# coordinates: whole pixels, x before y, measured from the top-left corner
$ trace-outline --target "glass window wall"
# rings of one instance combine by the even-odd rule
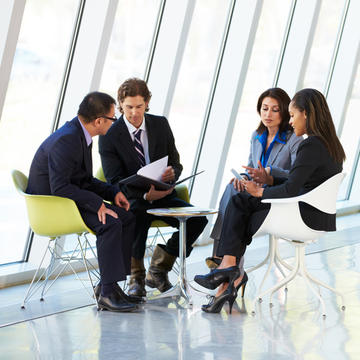
[[[242,165],[247,165],[250,146],[250,138],[252,133],[257,127],[260,120],[256,110],[257,100],[260,94],[267,89],[273,86],[274,77],[285,31],[291,4],[290,0],[285,1],[279,0],[269,2],[264,2],[260,17],[253,48],[251,56],[238,112],[223,176],[222,184],[220,190],[219,199],[226,185],[233,176],[229,170],[234,168],[243,173]]]
[[[69,0],[57,1],[27,0],[25,8],[17,46],[0,124],[0,186],[1,208],[0,225],[2,232],[0,243],[0,264],[23,260],[24,247],[27,239],[28,227],[24,200],[15,191],[10,174],[12,169],[19,169],[27,175],[34,154],[39,145],[50,133],[59,92],[78,5],[77,1]]]
[[[196,2],[185,50],[177,82],[169,115],[169,121],[175,137],[177,147],[181,157],[181,162],[184,167],[184,176],[189,175],[191,171],[198,144],[200,133],[202,126],[220,49],[230,3],[230,1],[216,0],[202,0]]]

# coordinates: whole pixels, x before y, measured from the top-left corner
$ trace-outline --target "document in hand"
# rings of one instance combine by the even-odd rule
[[[168,156],[167,156],[151,163],[139,169],[137,173],[127,178],[121,180],[119,184],[124,184],[139,188],[145,191],[149,190],[150,186],[154,185],[156,190],[166,190],[191,178],[199,174],[204,171],[199,172],[172,184],[164,183],[166,182],[161,181],[161,177],[165,170],[167,166],[168,160]]]

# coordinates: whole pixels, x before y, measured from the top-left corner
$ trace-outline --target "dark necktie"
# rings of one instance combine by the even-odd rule
[[[141,129],[139,129],[133,132],[134,136],[134,143],[135,149],[137,153],[141,166],[141,167],[145,166],[146,163],[145,162],[144,150],[141,141]]]

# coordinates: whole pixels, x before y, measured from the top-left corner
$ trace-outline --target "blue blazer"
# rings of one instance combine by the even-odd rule
[[[267,166],[272,166],[271,175],[275,177],[287,177],[290,169],[295,160],[297,151],[299,144],[303,141],[303,137],[297,137],[293,132],[287,131],[286,137],[285,144],[275,142],[273,147],[271,151],[267,162]],[[258,161],[261,157],[263,150],[262,145],[257,137],[258,133],[255,130],[251,137],[250,154],[249,153],[248,165],[249,167],[258,168]]]
[[[69,198],[75,201],[79,208],[92,211],[96,213],[102,204],[103,199],[111,201],[119,190],[117,186],[110,185],[100,181],[93,177],[92,172],[92,165],[91,144],[88,148],[83,130],[77,117],[68,122],[48,137],[41,145],[37,151],[32,162],[29,175],[28,187],[26,191],[31,194],[52,195]]]

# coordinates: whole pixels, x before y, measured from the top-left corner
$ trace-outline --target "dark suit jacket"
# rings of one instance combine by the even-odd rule
[[[99,150],[104,174],[108,182],[112,184],[118,184],[120,180],[128,177],[136,173],[140,168],[140,163],[134,145],[122,115],[111,127],[105,136],[99,136]],[[183,168],[180,163],[179,154],[176,148],[173,135],[167,120],[165,117],[145,114],[145,121],[148,140],[149,154],[150,162],[155,161],[167,155],[168,155],[168,165],[174,168],[176,181],[179,177]],[[124,192],[128,199],[139,199],[143,197],[144,192],[130,186],[121,186],[121,190]],[[172,196],[175,196],[175,192],[173,192]]]
[[[78,207],[93,212],[97,212],[102,203],[103,199],[113,201],[115,194],[119,191],[118,187],[109,185],[98,180],[92,176],[92,164],[91,147],[87,146],[84,133],[77,117],[66,123],[43,142],[37,151],[31,165],[27,190],[30,194],[53,195],[69,198],[75,201]]]
[[[298,149],[295,161],[290,171],[288,178],[278,178],[274,177],[274,186],[264,188],[264,192],[262,198],[287,198],[303,194],[308,192],[316,187],[334,175],[342,171],[342,164],[335,163],[325,146],[319,138],[315,136],[310,136],[301,142]],[[305,223],[313,229],[318,230],[332,231],[336,230],[336,216],[324,213],[305,203],[300,203],[300,209],[302,217]]]

